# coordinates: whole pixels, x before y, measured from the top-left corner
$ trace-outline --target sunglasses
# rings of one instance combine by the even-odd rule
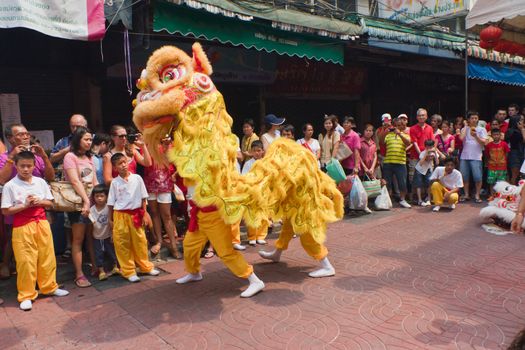
[[[127,134],[124,134],[120,135],[112,135],[114,136],[122,139],[127,137]]]

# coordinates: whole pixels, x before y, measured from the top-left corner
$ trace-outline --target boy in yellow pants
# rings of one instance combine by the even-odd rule
[[[304,233],[299,236],[300,238],[301,244],[306,253],[321,264],[321,268],[317,270],[310,272],[309,276],[313,278],[327,277],[335,275],[335,270],[328,259],[328,251],[325,245],[316,241],[310,233]],[[278,239],[275,244],[275,249],[271,251],[259,251],[259,255],[263,258],[275,262],[279,262],[282,252],[288,248],[288,244],[292,239],[294,234],[292,225],[289,219],[284,218],[282,229]]]
[[[109,209],[108,214],[109,223],[113,230],[113,240],[117,259],[121,268],[121,272],[122,276],[132,283],[141,281],[136,272],[136,265],[138,265],[141,273],[156,276],[160,273],[148,259],[147,246],[147,242],[143,226],[146,225],[151,226],[151,219],[146,210],[148,194],[143,181],[139,175],[130,173],[128,169],[128,162],[126,156],[121,153],[115,153],[111,158],[111,162],[114,168],[118,171],[119,175],[111,182],[107,204]]]
[[[46,218],[45,209],[52,206],[53,197],[45,180],[32,176],[35,165],[35,155],[30,151],[22,151],[16,155],[14,160],[7,160],[14,163],[17,171],[17,176],[5,184],[3,188],[1,206],[3,215],[13,215],[13,230],[12,239],[13,249],[16,261],[18,298],[21,310],[27,311],[32,309],[32,302],[39,296],[34,286],[37,282],[41,293],[54,296],[67,296],[69,292],[58,288],[56,281],[56,263],[52,235],[49,223]]]
[[[454,210],[459,200],[459,192],[463,186],[463,179],[461,173],[455,167],[455,161],[451,158],[444,159],[444,166],[436,167],[430,178],[432,182],[431,187],[432,200],[434,204],[433,212],[438,212],[443,204],[444,203],[450,205],[450,209]]]

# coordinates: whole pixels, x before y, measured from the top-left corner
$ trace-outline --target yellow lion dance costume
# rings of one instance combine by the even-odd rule
[[[240,296],[249,297],[264,289],[264,283],[253,273],[253,267],[247,264],[242,255],[232,248],[231,226],[243,219],[249,227],[257,228],[268,218],[275,220],[283,219],[283,229],[273,252],[259,252],[263,258],[279,261],[281,251],[285,250],[294,232],[300,235],[302,244],[307,253],[321,262],[322,268],[311,273],[311,277],[326,277],[336,273],[327,258],[327,251],[323,244],[326,234],[326,225],[343,217],[343,199],[333,180],[318,169],[317,161],[310,151],[290,140],[282,138],[273,142],[263,159],[256,161],[247,175],[240,175],[235,166],[238,140],[231,131],[232,119],[226,110],[223,98],[210,79],[212,68],[200,44],[194,43],[192,57],[172,46],[165,46],[155,51],[149,59],[146,67],[137,83],[140,90],[134,103],[133,121],[144,134],[145,142],[155,146],[167,133],[173,138],[172,146],[167,153],[167,158],[176,165],[178,173],[184,180],[191,194],[190,227],[184,241],[184,257],[186,268],[189,274],[177,280],[178,284],[201,280],[199,257],[204,246],[209,239],[219,257],[235,275],[249,279],[250,285]],[[165,162],[165,158],[152,147],[152,155],[157,162]]]

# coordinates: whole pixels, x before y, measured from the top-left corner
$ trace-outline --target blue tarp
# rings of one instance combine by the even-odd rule
[[[472,79],[476,79],[517,86],[521,86],[525,87],[525,70],[519,68],[513,67],[496,65],[477,61],[468,62],[468,77]]]

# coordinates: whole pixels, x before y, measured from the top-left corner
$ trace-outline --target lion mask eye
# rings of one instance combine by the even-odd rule
[[[180,79],[185,75],[186,71],[185,66],[183,65],[168,65],[162,69],[160,74],[159,75],[160,79],[163,83],[167,83],[171,81],[176,81]]]

